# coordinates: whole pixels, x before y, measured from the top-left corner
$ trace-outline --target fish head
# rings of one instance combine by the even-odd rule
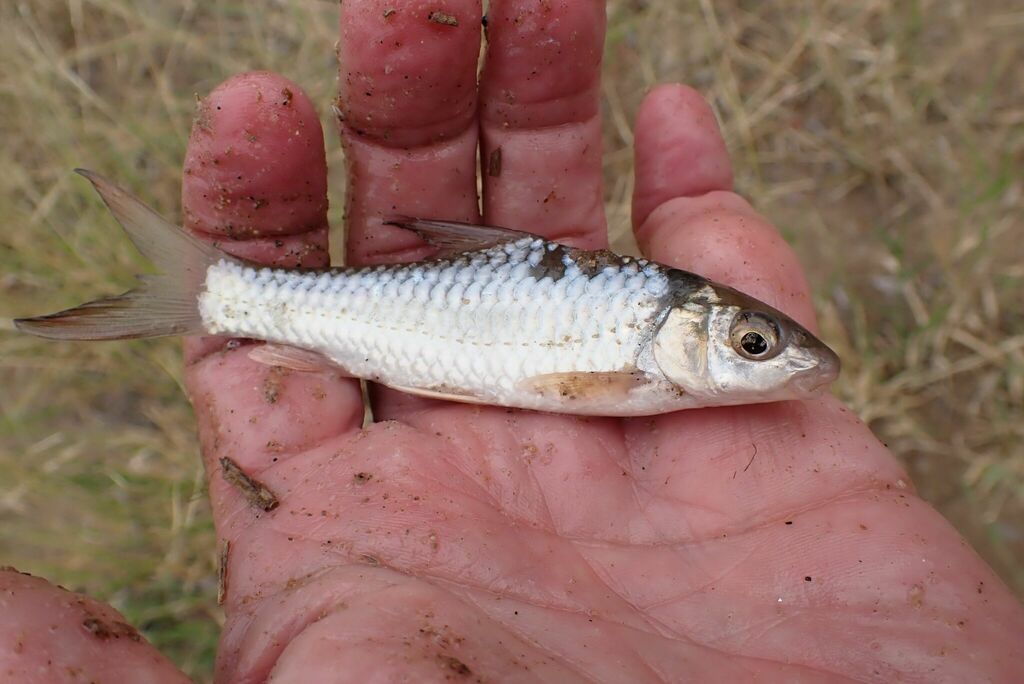
[[[682,391],[699,397],[705,405],[725,405],[811,398],[821,393],[839,376],[840,362],[836,353],[804,327],[785,314],[747,295],[728,287],[707,283],[695,291],[677,295],[653,340],[653,356],[661,372]]]

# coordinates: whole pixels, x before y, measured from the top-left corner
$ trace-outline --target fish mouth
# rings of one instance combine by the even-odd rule
[[[787,384],[799,394],[805,396],[818,394],[836,380],[840,371],[840,360],[830,349],[829,353],[821,355],[814,366],[800,371],[793,375]]]

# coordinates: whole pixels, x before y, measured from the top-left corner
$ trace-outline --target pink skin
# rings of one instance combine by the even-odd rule
[[[1024,614],[1014,597],[942,518],[918,498],[893,456],[836,400],[681,412],[639,420],[587,419],[415,400],[393,392],[376,392],[377,423],[364,430],[358,384],[329,373],[302,374],[274,371],[215,341],[189,341],[188,387],[196,409],[218,534],[230,543],[225,625],[217,667],[218,681],[786,681],[1024,681],[1019,648]],[[378,224],[383,213],[476,219],[474,72],[479,6],[466,0],[418,3],[348,0],[342,4],[342,132],[350,158],[348,245],[349,263],[373,263],[428,254],[416,239]],[[479,120],[484,156],[502,147],[502,173],[484,177],[486,219],[593,247],[607,242],[601,204],[597,87],[603,20],[600,2],[493,0]],[[298,87],[271,73],[230,78],[207,99],[213,109],[192,134],[182,200],[191,226],[209,235],[240,237],[226,248],[269,263],[324,264],[326,174],[321,134],[311,105]],[[635,228],[647,255],[735,285],[814,326],[806,282],[793,254],[771,225],[732,192],[730,163],[708,105],[686,86],[664,86],[650,93],[637,117]],[[152,649],[126,638],[101,640],[81,626],[87,612],[109,611],[36,580],[0,572],[0,672],[48,672],[18,681],[73,681],[67,666],[111,680],[125,664],[147,662],[149,681],[180,681]],[[270,513],[256,510],[221,475],[217,459],[227,456],[274,491],[281,505]],[[458,28],[424,21],[436,9],[459,18]]]

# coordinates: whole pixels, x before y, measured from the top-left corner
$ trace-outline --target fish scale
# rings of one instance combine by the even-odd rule
[[[667,289],[667,278],[659,266],[627,259],[587,273],[564,247],[533,238],[524,239],[471,256],[421,265],[342,269],[317,274],[247,266],[224,258],[208,268],[205,290],[200,296],[200,316],[210,333],[250,337],[319,351],[353,375],[405,387],[456,387],[469,392],[507,398],[521,392],[523,382],[545,374],[565,372],[614,372],[635,364]],[[540,265],[547,253],[563,253],[559,277],[546,274]]]

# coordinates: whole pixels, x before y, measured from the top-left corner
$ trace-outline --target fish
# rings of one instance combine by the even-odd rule
[[[93,171],[81,170],[139,250],[159,272],[140,276],[137,288],[52,314],[13,321],[25,333],[57,340],[110,340],[192,335],[213,335],[264,341],[247,352],[253,361],[303,372],[331,372],[378,383],[407,393],[451,401],[568,414],[617,417],[655,415],[684,409],[808,399],[821,395],[838,376],[841,364],[835,352],[792,318],[753,297],[693,273],[605,250],[582,250],[509,228],[407,217],[385,217],[383,221],[412,231],[437,250],[435,256],[418,262],[360,267],[278,268],[251,263],[230,255],[166,220],[128,192]]]

